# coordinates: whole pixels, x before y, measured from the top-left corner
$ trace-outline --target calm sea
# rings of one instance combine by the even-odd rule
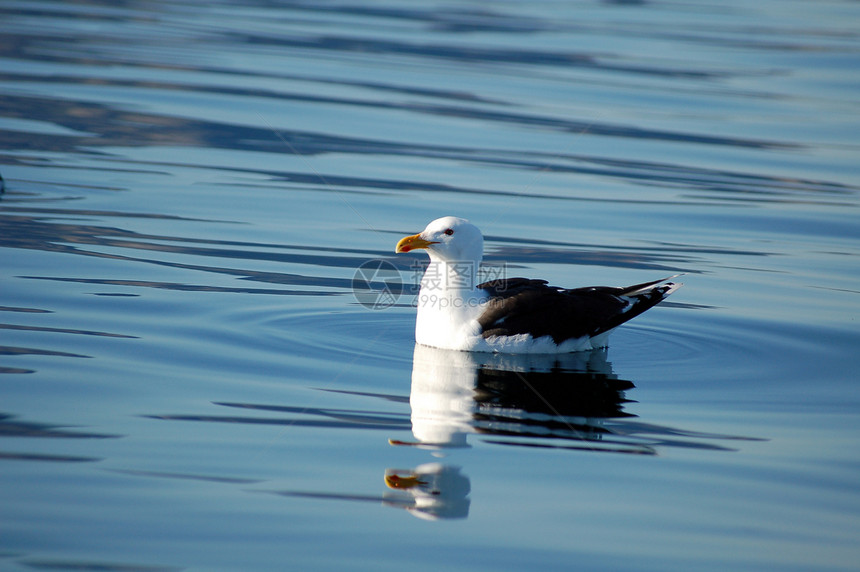
[[[393,2],[325,1],[8,1],[0,2],[0,169],[6,188],[0,199],[0,569],[132,571],[364,570],[819,571],[857,570],[860,549],[860,2],[834,0]],[[609,350],[542,360],[441,352],[414,347],[414,285],[425,261],[421,254],[393,255],[396,240],[449,213],[473,220],[486,233],[486,275],[540,277],[560,286],[627,285],[685,272],[685,285],[666,302],[613,333]]]

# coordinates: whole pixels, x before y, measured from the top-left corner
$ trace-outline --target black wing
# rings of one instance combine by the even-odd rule
[[[597,336],[612,329],[652,307],[664,299],[677,285],[667,282],[669,278],[622,288],[600,286],[572,289],[566,289],[549,286],[546,281],[521,278],[512,278],[486,282],[477,286],[489,294],[490,298],[485,311],[478,319],[484,337],[530,334],[535,338],[548,335],[558,344],[567,339]]]

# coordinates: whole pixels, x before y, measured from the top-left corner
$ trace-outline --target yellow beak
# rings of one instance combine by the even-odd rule
[[[395,250],[396,253],[406,253],[416,249],[425,249],[429,246],[438,242],[428,241],[421,238],[419,234],[415,235],[407,236],[401,239],[397,244]]]
[[[391,474],[386,474],[384,478],[386,484],[389,488],[396,489],[409,489],[417,486],[429,484],[426,481],[422,481],[419,476],[414,474],[406,475],[398,475],[393,473]]]

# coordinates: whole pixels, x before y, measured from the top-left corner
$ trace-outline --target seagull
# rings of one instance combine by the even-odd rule
[[[517,354],[526,353],[565,353],[606,347],[609,333],[616,327],[656,305],[683,284],[669,282],[678,275],[627,287],[596,286],[569,289],[551,286],[544,280],[521,278],[496,279],[477,284],[477,272],[483,256],[483,237],[481,231],[466,219],[448,216],[431,221],[422,232],[402,238],[396,245],[395,253],[406,253],[421,249],[427,252],[431,260],[423,276],[416,301],[417,311],[415,335],[417,344],[452,350]]]

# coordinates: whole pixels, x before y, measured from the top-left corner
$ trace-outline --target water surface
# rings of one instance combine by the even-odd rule
[[[401,3],[205,2],[5,2],[0,57],[0,171],[5,181],[0,214],[0,569],[209,570],[335,569],[428,570],[851,570],[860,558],[860,390],[858,386],[858,273],[860,7],[854,2],[763,2]],[[471,219],[486,232],[485,275],[542,277],[563,286],[632,284],[683,272],[684,289],[612,335],[608,352],[524,359],[439,352],[414,347],[414,289],[424,261],[419,254],[394,256],[395,241],[448,213]],[[372,308],[355,288],[357,269],[380,260],[398,268],[391,299]]]

